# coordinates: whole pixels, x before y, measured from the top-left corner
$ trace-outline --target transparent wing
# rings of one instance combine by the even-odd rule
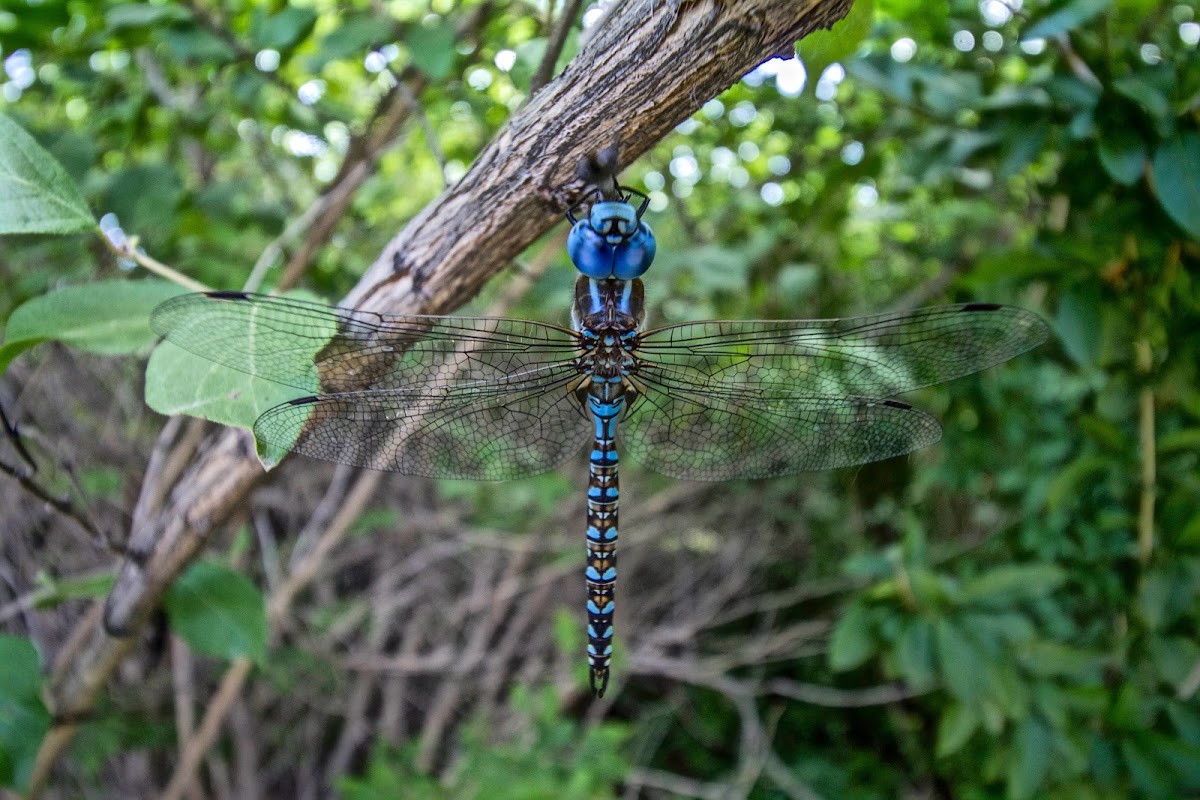
[[[268,380],[315,393],[402,389],[409,393],[427,387],[439,392],[448,387],[493,382],[495,391],[503,391],[511,380],[528,375],[535,381],[542,377],[540,370],[572,360],[579,353],[579,336],[572,331],[543,323],[513,319],[423,316],[391,316],[282,298],[233,292],[212,292],[178,296],[157,306],[151,316],[151,327],[168,341],[216,363]]]
[[[768,387],[696,391],[661,384],[651,379],[638,381],[641,395],[620,425],[619,445],[646,467],[676,478],[714,481],[741,478],[766,478],[855,465],[902,455],[935,443],[942,433],[936,419],[899,401],[849,396],[819,395]]]
[[[941,430],[934,418],[901,402],[879,399],[961,377],[1003,361],[1046,341],[1048,328],[1038,316],[1018,308],[987,304],[963,304],[858,318],[803,321],[717,321],[680,324],[646,332],[637,339],[634,381],[643,393],[622,425],[622,446],[648,467],[675,477],[703,480],[777,476],[861,464],[908,453],[937,442]]]
[[[169,341],[223,366],[314,393],[266,411],[255,424],[255,436],[267,444],[333,462],[434,477],[498,480],[525,476],[551,469],[582,448],[591,430],[570,389],[582,374],[575,362],[581,344],[575,332],[549,325],[512,319],[382,315],[281,298],[226,292],[185,295],[163,303],[152,313],[151,326]]]
[[[817,395],[886,397],[957,378],[987,368],[1043,343],[1049,330],[1040,317],[1020,308],[988,304],[962,304],[919,309],[907,312],[845,319],[772,321],[718,321],[687,323],[647,331],[638,338],[636,349],[640,373],[667,389],[715,391],[725,388],[771,389]]]
[[[500,480],[523,477],[550,470],[581,450],[592,431],[570,388],[579,375],[572,367],[560,366],[545,370],[539,381],[517,386],[476,385],[439,393],[431,390],[383,390],[306,397],[269,409],[255,422],[254,435],[263,442],[322,460],[427,477]]]

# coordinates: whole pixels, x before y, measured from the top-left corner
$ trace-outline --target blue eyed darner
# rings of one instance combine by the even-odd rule
[[[180,295],[154,309],[151,327],[169,341],[218,364],[308,393],[265,412],[254,425],[256,438],[271,445],[332,462],[431,477],[505,481],[551,470],[591,443],[586,526],[587,646],[591,689],[600,697],[607,687],[612,649],[618,498],[618,449],[668,477],[706,481],[771,477],[862,464],[912,452],[939,440],[941,429],[930,415],[889,397],[976,372],[1037,346],[1048,337],[1041,318],[1017,308],[975,302],[848,319],[690,322],[643,331],[643,275],[655,255],[654,236],[644,221],[645,195],[612,185],[572,227],[567,250],[579,271],[572,310],[573,329],[517,319],[434,316],[389,316],[237,291]]]

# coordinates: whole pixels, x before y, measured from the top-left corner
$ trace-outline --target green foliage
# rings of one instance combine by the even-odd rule
[[[170,587],[165,598],[165,606],[173,631],[186,641],[190,647],[200,653],[226,659],[245,657],[260,663],[266,655],[267,623],[263,597],[255,585],[242,574],[214,563],[198,562],[189,567]]]
[[[517,731],[499,742],[485,719],[466,725],[452,773],[441,783],[430,779],[413,768],[414,747],[396,748],[378,744],[374,750],[365,776],[340,780],[338,789],[347,800],[402,796],[416,800],[469,800],[476,797],[500,800],[601,800],[618,797],[614,787],[625,778],[629,768],[620,750],[631,735],[628,726],[614,721],[583,727],[563,717],[555,693],[548,688],[534,693],[518,687],[510,704],[517,716]]]
[[[1200,583],[1200,339],[1200,181],[1197,48],[1180,34],[1198,16],[1193,6],[1087,0],[1026,4],[1022,16],[984,22],[977,2],[856,1],[848,20],[799,44],[816,97],[785,95],[764,70],[737,84],[665,138],[623,177],[652,191],[661,256],[646,284],[653,325],[694,319],[844,316],[905,304],[973,299],[1024,304],[1053,322],[1055,341],[1007,366],[909,398],[944,421],[941,448],[844,474],[738,485],[720,498],[749,496],[783,545],[755,575],[751,596],[791,597],[797,585],[841,572],[858,587],[729,623],[738,633],[828,619],[830,633],[812,650],[728,670],[731,680],[800,680],[852,692],[898,682],[910,696],[881,708],[828,708],[757,693],[757,709],[777,715],[771,746],[789,774],[823,797],[870,798],[936,793],[957,797],[1176,798],[1200,793],[1200,708],[1196,696]],[[240,286],[265,247],[317,197],[341,163],[348,134],[365,129],[388,81],[363,67],[364,54],[377,50],[396,73],[410,67],[429,82],[420,99],[426,121],[383,155],[305,279],[319,297],[338,297],[397,229],[466,167],[521,102],[548,40],[541,16],[516,3],[495,12],[476,44],[448,46],[460,17],[419,3],[325,7],[250,3],[223,8],[220,25],[193,6],[169,3],[112,5],[102,12],[50,0],[20,7],[20,25],[0,15],[0,45],[33,51],[38,79],[6,106],[34,135],[1,116],[0,232],[63,233],[92,227],[91,208],[111,213],[157,257],[214,286]],[[611,797],[634,764],[720,783],[739,770],[741,709],[714,691],[632,673],[614,696],[623,725],[581,726],[544,691],[516,692],[503,711],[518,710],[521,730],[503,739],[481,718],[454,735],[452,767],[438,780],[415,769],[416,744],[376,749],[364,774],[339,782],[346,797]],[[15,235],[0,241],[8,321],[2,363],[51,338],[101,354],[136,353],[154,339],[144,321],[150,307],[174,290],[157,283],[114,280],[107,255],[75,238]],[[262,691],[278,704],[304,686],[337,698],[346,670],[294,644],[265,656],[261,596],[235,574],[206,565],[180,579],[169,604],[173,627],[201,652],[264,659]],[[296,396],[162,345],[147,366],[146,399],[153,408],[248,427],[265,408]],[[436,495],[478,528],[539,532],[579,488],[561,474],[500,486],[439,481]],[[47,724],[34,652],[25,640],[0,639],[9,713],[0,712],[0,778],[19,786]],[[162,722],[130,720],[124,732],[91,724],[79,757],[91,776],[121,748],[163,747]],[[573,276],[563,260],[512,313],[561,323]],[[726,664],[722,632],[700,622],[670,647]],[[660,556],[682,511],[670,502],[650,526],[621,533]],[[82,470],[87,500],[114,502],[134,483],[103,468]],[[41,581],[45,606],[102,591],[106,578]],[[553,645],[573,654],[583,648],[577,616],[558,613]],[[627,472],[633,502],[643,503],[668,482]],[[336,630],[347,601],[321,608],[307,619],[317,631]],[[711,531],[703,519],[689,541],[742,535],[737,523]],[[816,87],[823,65],[837,60],[847,71],[840,83]],[[768,769],[750,796],[776,797]],[[891,55],[901,37],[917,43],[911,59]],[[262,48],[278,51],[275,69],[254,64]],[[296,95],[310,81],[324,92],[308,103]],[[648,589],[630,584],[627,609]],[[1138,514],[1153,499],[1152,526]]]
[[[93,217],[75,185],[62,167],[19,126],[6,115],[0,114],[0,234],[54,233],[63,234],[86,230],[95,224]]]
[[[39,657],[31,642],[27,639],[0,634],[0,786],[21,790],[26,786],[42,738],[49,728],[50,716],[41,698],[42,679]]]

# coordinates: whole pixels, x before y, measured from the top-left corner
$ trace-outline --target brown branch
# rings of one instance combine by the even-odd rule
[[[619,166],[629,164],[715,95],[767,58],[792,54],[795,41],[816,28],[828,28],[848,11],[849,0],[701,0],[689,3],[631,0],[590,40],[582,53],[499,132],[465,177],[432,202],[391,241],[344,302],[348,305],[387,313],[446,313],[472,297],[489,277],[505,266],[560,218],[585,187],[575,172],[584,159],[620,140]],[[48,684],[48,698],[58,715],[77,716],[86,713],[174,577],[202,551],[211,532],[221,525],[263,477],[246,434],[223,430],[185,473],[162,509],[131,532],[131,549],[138,557],[125,563],[106,605],[106,627],[95,630],[80,657],[60,667]],[[70,737],[70,731],[56,728],[43,744],[32,785],[37,789]]]

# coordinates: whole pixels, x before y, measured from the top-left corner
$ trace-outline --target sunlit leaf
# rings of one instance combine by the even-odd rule
[[[871,30],[874,20],[875,0],[854,0],[849,12],[829,29],[813,31],[797,43],[797,52],[805,66],[808,86],[814,87],[824,71],[831,64],[845,61],[853,55]]]
[[[0,348],[0,373],[20,353],[41,342],[57,340],[86,351],[106,355],[133,353],[150,345],[157,338],[148,325],[150,311],[163,300],[187,291],[174,284],[158,280],[109,281],[69,287],[36,297],[14,310],[7,323],[4,343]]]
[[[39,233],[64,234],[87,230],[95,225],[94,218],[75,185],[60,164],[27,133],[7,116],[0,114],[0,234],[20,234]]]

